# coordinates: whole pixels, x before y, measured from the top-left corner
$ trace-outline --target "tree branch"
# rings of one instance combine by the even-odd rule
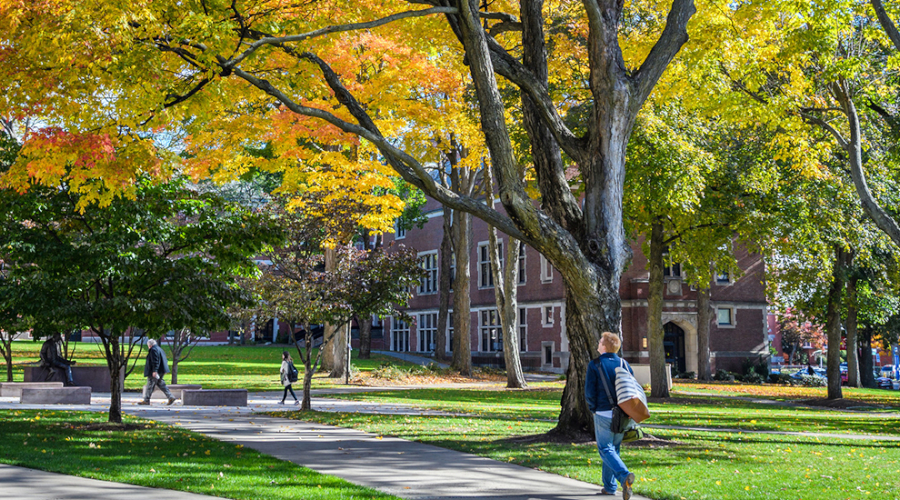
[[[372,131],[360,125],[349,123],[326,111],[320,109],[299,105],[267,81],[256,77],[236,67],[234,74],[276,99],[297,114],[321,119],[348,133],[357,135],[373,143],[404,179],[422,190],[428,195],[440,202],[457,209],[471,213],[500,229],[505,233],[523,240],[524,236],[508,217],[487,207],[480,201],[467,196],[461,196],[438,184],[430,177],[422,165],[411,156],[389,142],[376,130]]]
[[[688,38],[686,27],[689,20],[696,11],[693,0],[674,0],[666,21],[666,25],[660,37],[637,72],[634,76],[637,91],[635,97],[634,106],[640,107],[649,96],[664,71]]]
[[[368,22],[329,26],[306,33],[279,37],[264,37],[251,44],[244,52],[226,62],[222,67],[233,68],[247,57],[263,46],[297,42],[338,32],[361,30],[369,29],[384,25],[402,19],[425,16],[433,14],[454,14],[459,11],[453,7],[435,7],[427,9],[403,12]]]
[[[889,17],[885,10],[881,0],[871,0],[871,3],[875,11],[877,18],[895,47],[900,51],[900,32]]]

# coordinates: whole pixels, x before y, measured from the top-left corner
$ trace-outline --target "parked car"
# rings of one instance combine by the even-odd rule
[[[885,389],[893,389],[892,381],[890,378],[884,377],[877,377],[876,381],[878,388]]]
[[[887,365],[881,367],[881,372],[879,376],[884,377],[891,379],[895,378],[894,377],[894,369],[893,365]]]
[[[827,379],[827,375],[826,370],[821,368],[813,367],[814,375],[812,375],[820,378]],[[795,379],[802,379],[803,376],[809,376],[807,368],[803,368],[796,372],[790,376]]]
[[[847,384],[848,382],[848,375],[849,371],[848,367],[848,363],[844,362],[840,363],[840,367],[841,381],[842,385]]]

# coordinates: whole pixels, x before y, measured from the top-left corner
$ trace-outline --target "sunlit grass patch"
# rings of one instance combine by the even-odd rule
[[[225,443],[186,430],[136,418],[125,416],[125,428],[109,427],[106,414],[85,412],[47,411],[0,411],[0,426],[3,430],[3,438],[0,442],[0,462],[8,464],[84,477],[152,487],[172,489],[236,499],[302,499],[396,498],[291,463],[282,461],[239,445]]]

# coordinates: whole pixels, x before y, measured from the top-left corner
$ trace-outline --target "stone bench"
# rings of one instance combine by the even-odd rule
[[[35,388],[40,389],[61,388],[64,386],[63,382],[4,382],[0,384],[0,397],[21,397],[23,388]]]
[[[174,397],[178,399],[183,399],[183,390],[201,390],[203,386],[196,384],[166,384]],[[165,394],[157,387],[151,396],[151,399],[166,399]]]
[[[182,404],[185,406],[247,406],[248,400],[248,391],[245,389],[233,389],[189,390],[187,389],[182,391]]]
[[[63,387],[61,388],[23,388],[20,400],[20,404],[67,404],[90,405],[91,401],[91,387]]]
[[[109,393],[111,388],[111,380],[108,367],[104,366],[83,366],[76,364],[71,367],[75,386],[85,386],[90,387],[93,392],[100,392]],[[52,372],[45,368],[38,366],[25,366],[23,378],[24,382],[45,382],[56,381],[63,382],[65,379],[65,373],[60,369],[56,369]],[[120,373],[120,381],[124,384],[124,368]]]

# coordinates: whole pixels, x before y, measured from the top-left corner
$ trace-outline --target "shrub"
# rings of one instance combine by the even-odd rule
[[[404,379],[408,374],[405,370],[389,363],[382,363],[379,367],[372,371],[372,376],[381,379],[398,381]]]
[[[794,380],[789,374],[781,373],[776,374],[770,374],[768,379],[769,383],[775,384],[788,385],[793,385]]]
[[[735,378],[734,374],[722,369],[718,369],[713,378],[717,381],[729,381],[734,382]]]
[[[676,378],[683,379],[694,379],[696,378],[696,374],[692,371],[687,371],[689,372],[685,372],[679,373],[676,377]]]
[[[822,378],[815,376],[807,375],[803,375],[800,381],[800,385],[807,387],[821,387],[826,386],[826,380]]]

